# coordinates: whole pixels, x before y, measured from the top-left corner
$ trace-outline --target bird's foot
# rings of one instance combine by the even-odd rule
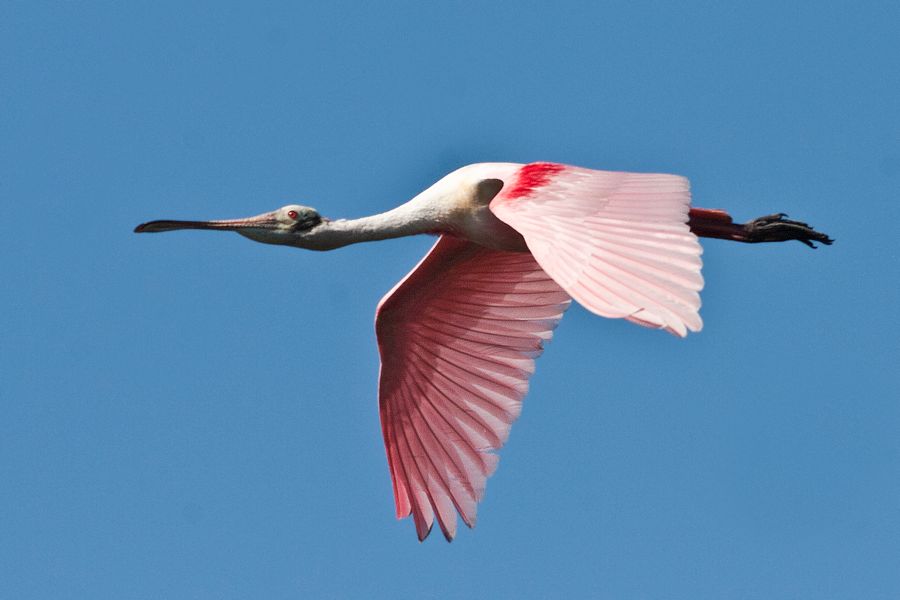
[[[812,248],[816,248],[815,241],[830,246],[834,240],[827,235],[815,230],[806,223],[787,219],[786,213],[777,213],[758,218],[748,222],[743,225],[746,235],[746,239],[742,240],[750,243],[773,242],[793,240],[799,241]]]

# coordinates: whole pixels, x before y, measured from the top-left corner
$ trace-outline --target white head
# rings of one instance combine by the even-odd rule
[[[185,229],[202,229],[234,231],[252,240],[268,244],[291,245],[301,247],[310,247],[305,242],[317,228],[328,222],[315,209],[299,205],[287,205],[276,210],[252,217],[228,220],[196,221],[164,220],[151,221],[137,226],[134,231],[138,233],[154,233]]]

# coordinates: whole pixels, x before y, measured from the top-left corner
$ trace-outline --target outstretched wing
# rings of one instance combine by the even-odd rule
[[[470,528],[475,524],[477,502],[482,498],[486,480],[496,468],[498,457],[493,452],[504,444],[512,422],[517,418],[536,360],[571,299],[540,267],[529,253],[500,252],[446,235],[442,236],[421,262],[382,299],[376,313],[376,330],[382,363],[379,384],[380,417],[399,519],[412,514],[420,541],[429,534],[435,515],[446,539],[455,537],[457,511]]]
[[[538,263],[558,284],[587,309],[605,317],[624,318],[644,326],[662,328],[679,336],[702,329],[699,292],[703,286],[701,271],[701,246],[687,225],[690,196],[688,179],[674,175],[599,171],[551,163],[533,163],[522,167],[511,177],[490,204],[491,212],[521,233]]]

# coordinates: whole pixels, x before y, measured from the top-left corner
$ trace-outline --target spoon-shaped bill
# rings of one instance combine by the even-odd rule
[[[273,228],[278,224],[271,212],[261,215],[247,218],[228,220],[195,221],[177,220],[156,220],[140,224],[134,228],[134,233],[154,233],[186,229],[195,229],[237,231],[243,229],[264,229]]]

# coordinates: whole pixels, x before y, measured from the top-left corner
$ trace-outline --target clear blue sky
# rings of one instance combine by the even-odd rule
[[[0,5],[0,199],[0,597],[7,598],[690,598],[900,598],[900,386],[898,380],[900,93],[897,3],[593,3],[293,3],[286,5],[7,2]],[[696,205],[727,208],[743,219],[781,210],[807,220],[838,239],[834,247],[811,251],[799,244],[747,246],[711,240],[705,243],[704,332],[683,340],[571,309],[546,353],[480,510],[478,526],[448,545],[437,535],[419,545],[411,521],[396,522],[376,407],[377,354],[372,323],[376,301],[424,254],[432,239],[406,239],[318,254],[254,244],[234,235],[196,232],[136,237],[132,226],[150,218],[242,217],[295,201],[333,217],[362,215],[395,206],[454,168],[470,162],[550,160],[604,169],[677,172],[691,177]]]

